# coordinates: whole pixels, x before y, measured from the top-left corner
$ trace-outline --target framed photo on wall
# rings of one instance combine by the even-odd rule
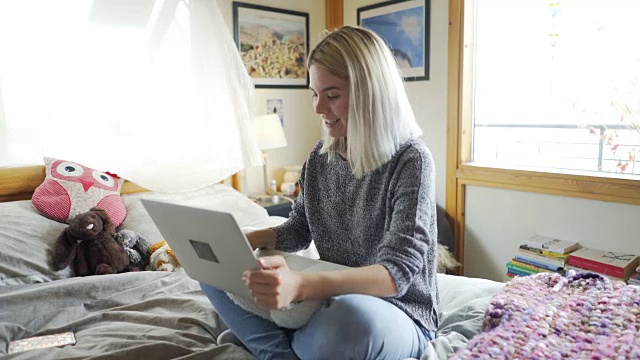
[[[305,64],[309,49],[309,14],[305,13],[239,2],[233,2],[233,24],[234,38],[244,64],[256,87],[257,88],[308,88],[308,76]]]
[[[385,40],[391,49],[399,65],[403,77],[406,81],[429,80],[429,74],[430,0],[394,0],[357,8],[358,25],[373,30]]]

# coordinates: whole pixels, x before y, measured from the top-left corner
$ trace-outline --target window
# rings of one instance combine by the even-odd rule
[[[449,4],[450,28],[449,34],[448,71],[447,211],[459,220],[464,214],[464,189],[466,185],[485,186],[640,205],[639,164],[633,156],[639,144],[637,123],[640,104],[640,51],[633,38],[640,30],[630,17],[640,11],[640,3],[633,0],[594,1],[590,0],[541,1],[537,0],[451,0]],[[624,169],[620,167],[625,158],[631,160]]]
[[[517,0],[476,0],[475,7],[472,83],[472,158],[473,163],[510,168],[523,167],[535,171],[582,171],[599,172],[594,176],[613,176],[605,173],[620,173],[640,180],[640,156],[635,156],[640,147],[640,58],[640,47],[635,46],[640,29],[637,16],[640,12],[640,3],[636,0]]]

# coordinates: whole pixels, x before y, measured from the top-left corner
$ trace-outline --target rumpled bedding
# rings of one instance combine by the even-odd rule
[[[63,279],[51,282],[0,287],[0,345],[0,354],[6,354],[6,346],[10,340],[33,336],[73,331],[77,339],[77,345],[61,348],[50,348],[9,355],[10,359],[212,359],[255,359],[242,348],[228,344],[219,347],[214,340],[226,328],[195,281],[189,278],[183,270],[174,272],[139,272]],[[445,359],[466,345],[473,336],[480,332],[485,309],[492,295],[501,290],[504,284],[486,280],[438,274],[441,292],[440,325],[437,338],[431,342],[423,359]]]
[[[48,265],[49,251],[56,237],[67,226],[39,215],[28,201],[0,203],[0,358],[21,359],[254,359],[244,348],[229,344],[218,346],[215,339],[226,328],[196,282],[182,270],[171,273],[146,271],[111,275],[74,277],[70,269],[54,272]],[[503,288],[504,284],[486,280],[438,274],[440,290],[440,327],[437,338],[431,343],[423,359],[444,359],[465,346],[474,335],[480,332],[484,311],[492,296]],[[140,203],[141,197],[231,212],[240,226],[262,228],[281,224],[285,218],[268,216],[266,210],[231,188],[223,185],[183,194],[142,193],[122,196],[129,215],[119,230],[133,230],[153,244],[163,238]],[[67,332],[73,331],[77,340],[76,345],[59,348],[50,348],[6,355],[8,342],[29,337]],[[317,250],[313,247],[298,254],[317,258]]]
[[[442,274],[438,274],[438,280],[440,297],[439,316],[439,326],[436,338],[430,342],[420,360],[428,360],[447,359],[459,350],[465,347],[473,337],[481,331],[484,317],[484,313],[492,297],[504,288],[505,284],[489,280]]]
[[[14,339],[73,331],[77,341],[76,345],[59,348],[49,348],[8,355],[8,359],[247,359],[254,358],[240,347],[229,345],[218,346],[214,340],[225,327],[200,289],[198,283],[186,276],[182,269],[172,273],[151,271],[63,279],[51,282],[0,287],[0,354],[6,354],[7,344]]]
[[[49,266],[50,250],[56,238],[67,225],[45,218],[36,212],[29,200],[0,203],[0,358],[5,358],[9,342],[34,336],[49,335],[70,331],[76,335],[77,345],[30,351],[7,356],[12,359],[253,359],[251,355],[240,347],[229,345],[217,346],[216,339],[225,327],[197,283],[180,270],[172,273],[147,271],[110,275],[75,277],[69,268],[56,273]],[[240,225],[261,228],[281,224],[285,218],[268,216],[266,210],[227,185],[217,185],[208,188],[183,194],[164,194],[149,192],[122,196],[129,214],[119,230],[127,229],[135,231],[152,244],[161,240],[162,236],[140,203],[141,197],[231,212]]]

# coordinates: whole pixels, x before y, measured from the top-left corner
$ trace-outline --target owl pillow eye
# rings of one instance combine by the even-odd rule
[[[104,185],[108,187],[112,187],[115,183],[115,182],[114,178],[107,174],[103,172],[97,171],[93,171],[92,175],[95,180]]]
[[[73,177],[77,177],[82,176],[84,172],[84,168],[80,165],[72,162],[64,161],[57,165],[56,169],[59,174],[66,176]]]

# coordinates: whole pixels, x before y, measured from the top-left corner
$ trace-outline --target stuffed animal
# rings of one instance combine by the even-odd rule
[[[172,272],[176,270],[180,265],[174,252],[169,246],[165,240],[162,240],[150,246],[149,252],[150,256],[149,264],[147,268],[148,270],[157,271],[163,271]]]
[[[460,264],[446,246],[442,244],[438,243],[437,246],[437,273],[446,273],[450,270],[452,271],[456,269]]]
[[[73,218],[69,225],[58,237],[52,251],[52,266],[57,271],[61,270],[73,263],[76,276],[111,274],[127,271],[129,267],[129,257],[127,253],[114,238],[115,232],[115,227],[106,211],[98,208],[93,208],[88,211],[80,214]]]
[[[149,246],[148,241],[134,231],[130,230],[121,230],[115,234],[115,239],[123,248],[127,253],[129,257],[129,271],[140,271],[145,269],[149,263]]]

